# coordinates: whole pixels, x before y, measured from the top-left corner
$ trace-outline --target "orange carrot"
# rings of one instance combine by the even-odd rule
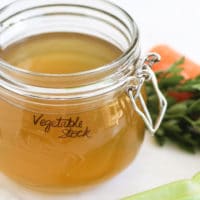
[[[160,45],[153,47],[151,50],[151,52],[155,52],[161,55],[161,61],[153,66],[153,70],[156,71],[164,70],[168,69],[171,65],[180,59],[180,58],[184,56],[180,54],[168,46],[166,45]],[[185,58],[184,61],[184,63],[179,66],[184,69],[181,72],[181,73],[186,80],[188,79],[192,79],[199,75],[200,75],[200,65],[198,65],[187,58]],[[191,98],[194,95],[190,92],[179,92],[171,91],[167,94],[170,96],[176,99],[177,102],[183,101]]]
[[[164,70],[168,68],[175,62],[184,56],[180,54],[168,46],[166,45],[159,45],[154,47],[151,50],[151,52],[155,52],[161,55],[161,62],[158,63],[153,66],[153,70],[155,71]],[[200,65],[198,65],[189,59],[187,58],[185,58],[184,62],[180,67],[184,68],[182,69],[184,70],[180,73],[184,76],[185,79],[190,79],[194,78],[199,75],[200,75]]]

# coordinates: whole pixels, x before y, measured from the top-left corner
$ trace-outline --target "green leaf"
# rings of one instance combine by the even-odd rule
[[[180,74],[180,73],[183,69],[178,66],[182,65],[184,63],[185,59],[186,58],[182,57],[180,59],[171,65],[167,71],[170,73],[175,74]]]
[[[199,118],[200,116],[200,99],[195,101],[189,106],[189,107],[187,111],[189,114],[196,114],[194,113],[199,114]]]
[[[176,113],[180,114],[184,114],[182,115],[186,114],[188,107],[186,103],[184,102],[180,102],[182,103],[177,103],[173,105],[170,107],[169,108],[167,111],[167,114],[178,114]]]
[[[180,127],[179,126],[179,121],[175,119],[171,120],[170,120],[163,122],[162,128],[163,126],[164,130],[168,131],[172,133],[180,133],[182,131]]]
[[[184,91],[188,92],[186,91],[190,92],[195,91],[193,92],[198,91],[200,91],[200,76],[197,78],[192,80],[188,80],[186,81],[182,84],[177,87],[177,90],[180,91]]]
[[[167,89],[175,87],[183,80],[183,77],[181,76],[170,76],[172,77],[168,77],[160,80],[159,82],[159,86],[162,88]]]

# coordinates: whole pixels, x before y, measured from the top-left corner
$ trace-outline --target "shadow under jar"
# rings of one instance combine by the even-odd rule
[[[0,170],[8,176],[29,187],[40,190],[54,191],[79,189],[83,187],[97,183],[114,175],[123,169],[134,159],[143,140],[144,132],[144,120],[148,126],[153,124],[144,104],[145,94],[143,84],[146,74],[141,72],[150,72],[147,63],[140,60],[140,50],[137,26],[130,16],[120,8],[108,2],[101,0],[75,0],[54,0],[50,1],[18,0],[0,10]],[[161,104],[162,112],[157,124],[159,124],[166,106],[162,104],[162,99]],[[158,91],[158,96],[162,97]]]

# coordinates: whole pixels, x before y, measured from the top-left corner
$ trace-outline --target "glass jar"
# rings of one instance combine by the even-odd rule
[[[59,32],[74,32],[92,35],[108,41],[121,49],[124,53],[113,62],[95,69],[83,72],[70,74],[47,74],[33,72],[18,68],[0,59],[0,170],[17,181],[29,187],[41,190],[47,190],[76,189],[96,183],[114,175],[123,169],[135,158],[144,136],[144,121],[152,133],[156,131],[160,123],[166,108],[166,102],[158,88],[155,77],[150,68],[152,64],[158,60],[158,55],[152,54],[141,60],[138,28],[133,20],[124,10],[113,4],[103,0],[76,0],[42,0],[38,1],[32,0],[18,0],[0,10],[0,47],[2,51],[6,47],[20,40],[37,34]],[[143,83],[147,79],[153,83],[160,102],[160,114],[158,114],[158,120],[154,126],[145,104],[145,94]]]

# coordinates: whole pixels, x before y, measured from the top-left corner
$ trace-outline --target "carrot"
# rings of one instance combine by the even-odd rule
[[[171,91],[167,93],[168,95],[172,97],[178,102],[184,101],[192,98],[193,97],[193,93],[189,92],[181,92]]]
[[[158,63],[153,66],[153,70],[156,71],[164,70],[167,69],[174,63],[182,57],[183,57],[183,55],[177,52],[170,47],[166,45],[160,45],[153,47],[151,50],[151,52],[155,52],[161,55],[161,62]],[[179,67],[183,68],[183,71],[181,73],[186,80],[188,79],[192,79],[199,75],[200,75],[200,66],[189,59],[187,58],[185,58],[184,63]]]
[[[166,45],[157,45],[151,49],[151,52],[155,52],[161,55],[161,60],[160,62],[153,65],[153,70],[156,71],[160,71],[168,69],[169,67],[182,57],[184,56],[174,50],[170,47]],[[185,62],[178,67],[180,67],[184,70],[181,71],[181,75],[186,79],[184,80],[193,79],[199,75],[200,75],[200,65],[198,65],[189,59],[185,57],[184,61]],[[183,101],[191,98],[194,95],[190,92],[181,92],[171,91],[167,94],[170,96],[176,99],[177,102]]]

